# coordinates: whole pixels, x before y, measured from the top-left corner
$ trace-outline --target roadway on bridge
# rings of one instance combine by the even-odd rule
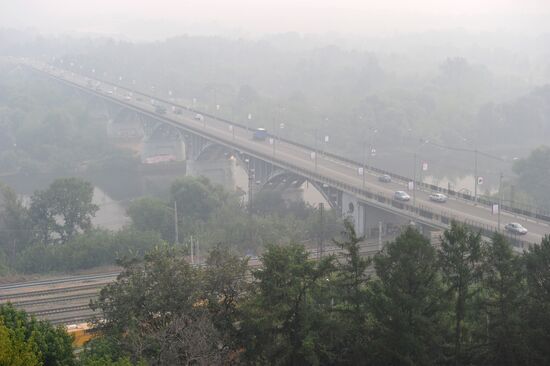
[[[190,128],[197,131],[202,131],[207,135],[213,136],[227,145],[247,151],[255,152],[271,159],[276,166],[284,167],[284,163],[288,162],[299,168],[337,180],[361,189],[363,185],[363,178],[357,171],[362,166],[319,153],[316,158],[317,164],[312,157],[313,149],[308,148],[275,139],[272,145],[269,140],[263,141],[252,140],[252,133],[243,127],[233,125],[231,130],[229,123],[205,116],[203,121],[194,118],[195,113],[183,108],[181,114],[175,114],[170,106],[174,103],[155,98],[168,106],[166,113],[158,116],[184,128]],[[417,190],[415,203],[418,208],[426,208],[435,213],[441,213],[461,221],[475,222],[482,226],[489,227],[496,231],[498,223],[498,216],[492,214],[488,207],[468,201],[451,198],[445,203],[436,203],[429,200],[429,193]],[[151,103],[150,98],[137,91],[114,86],[101,81],[101,94],[108,99],[115,99],[118,103],[127,105],[154,114],[155,108]],[[544,235],[550,232],[550,227],[549,223],[535,221],[534,219],[501,212],[501,229],[507,223],[512,221],[519,222],[528,229],[529,233],[519,239],[534,243],[539,243]],[[94,93],[98,93],[87,85],[86,77],[56,69],[44,64],[33,62],[25,62],[29,66]],[[396,190],[407,190],[404,182],[397,182],[385,183],[378,181],[378,175],[367,170],[365,177],[365,188],[375,193],[391,197]],[[131,99],[127,99],[127,95],[131,95]]]

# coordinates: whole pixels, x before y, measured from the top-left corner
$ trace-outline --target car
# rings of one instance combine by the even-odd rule
[[[403,191],[396,191],[394,194],[394,199],[401,201],[409,201],[410,199],[410,195]]]
[[[258,128],[253,132],[253,136],[252,136],[254,140],[263,141],[265,141],[268,136],[267,130],[264,128]]]
[[[183,113],[182,109],[180,108],[175,108],[174,111],[175,114],[180,115]]]
[[[204,121],[204,116],[202,114],[198,114],[198,112],[194,117],[195,120]]]
[[[391,176],[386,174],[379,176],[378,179],[380,182],[386,183],[390,183],[392,180]]]
[[[126,95],[124,99],[128,101],[129,101],[133,98],[130,97],[132,96]]]
[[[525,228],[519,223],[515,222],[512,222],[505,225],[505,230],[506,230],[514,234],[524,235],[528,233],[528,230]]]
[[[447,196],[441,193],[433,193],[429,195],[429,199],[436,202],[443,203],[447,201]]]

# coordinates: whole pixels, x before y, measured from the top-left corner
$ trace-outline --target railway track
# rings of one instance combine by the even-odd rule
[[[40,319],[48,320],[53,324],[72,324],[89,320],[95,315],[89,307],[89,300],[96,298],[101,288],[108,284],[109,280],[114,279],[119,273],[108,273],[106,274],[79,276],[50,280],[36,281],[30,282],[28,286],[22,283],[0,286],[0,303],[11,302],[17,307]],[[316,248],[308,250],[310,258],[315,259],[321,256],[333,255],[338,259],[344,258],[344,254],[340,248],[333,246],[326,246],[321,252]],[[365,243],[360,246],[360,256],[372,256],[378,252],[380,247],[375,243]],[[2,294],[2,290],[19,290],[40,286],[63,286],[61,287],[29,291],[22,291]],[[250,268],[256,268],[260,266],[259,258],[255,257],[251,259]],[[85,282],[79,285],[64,286],[76,282]],[[84,283],[89,281],[102,281],[98,283]],[[369,269],[370,274],[373,269]],[[61,306],[64,302],[66,305]]]
[[[75,286],[66,287],[50,289],[34,291],[13,293],[7,294],[0,294],[0,303],[5,302],[9,300],[20,298],[38,297],[61,293],[66,293],[92,289],[99,289],[106,285],[106,283],[97,283],[99,284],[94,284]]]
[[[57,303],[77,300],[82,299],[89,299],[97,297],[97,291],[89,292],[81,294],[73,295],[68,295],[48,298],[36,300],[31,300],[11,301],[11,304],[17,307],[22,307],[26,306],[39,305],[51,303]]]
[[[41,280],[26,282],[13,283],[0,285],[0,291],[20,288],[24,288],[41,286],[59,284],[71,282],[83,282],[95,280],[114,278],[118,276],[119,272],[113,272],[109,273],[88,275],[73,276],[69,277],[46,280]]]

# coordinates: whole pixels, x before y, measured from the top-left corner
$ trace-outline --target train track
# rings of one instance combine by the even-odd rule
[[[63,313],[81,311],[86,310],[90,310],[90,309],[89,305],[74,305],[72,306],[68,306],[56,308],[51,308],[42,310],[30,311],[29,310],[28,314],[33,315],[37,317],[42,316]]]
[[[110,273],[87,275],[74,276],[68,277],[55,279],[24,282],[15,283],[0,285],[0,291],[5,290],[21,288],[33,287],[66,283],[71,282],[83,282],[95,280],[112,278],[118,276],[119,272],[112,272]]]
[[[61,293],[74,292],[91,289],[98,289],[104,287],[107,283],[97,283],[99,284],[94,284],[75,286],[66,287],[50,289],[35,291],[23,292],[7,294],[0,295],[0,302],[4,302],[8,300],[20,298],[24,298],[46,296]]]
[[[95,283],[23,292],[4,294],[0,294],[0,304],[4,302],[9,301],[19,308],[27,309],[28,313],[40,319],[45,319],[54,324],[72,324],[89,320],[96,314],[90,309],[89,304],[81,301],[96,298],[100,289],[109,283],[107,282]],[[10,290],[49,285],[61,285],[79,281],[108,280],[115,277],[119,273],[108,273],[98,275],[76,276],[68,278],[30,282],[28,287],[22,283],[0,286],[0,290],[10,289]],[[307,250],[311,259],[332,255],[339,259],[345,257],[342,249],[331,245],[326,247],[321,251],[317,248]],[[360,244],[360,256],[372,256],[379,251],[378,245],[372,243]],[[32,309],[41,305],[45,306],[72,302],[76,303],[63,306],[49,307],[42,309]],[[259,258],[251,258],[255,263],[250,263],[250,268],[256,268],[260,266]]]
[[[61,296],[48,298],[36,300],[30,300],[12,301],[11,304],[18,307],[47,304],[50,303],[55,303],[71,301],[81,299],[91,299],[97,297],[97,291],[92,292],[87,292],[82,294]]]
[[[51,319],[48,321],[52,324],[57,325],[76,324],[86,322],[90,320],[93,316],[93,314],[88,315],[70,316],[67,317]]]

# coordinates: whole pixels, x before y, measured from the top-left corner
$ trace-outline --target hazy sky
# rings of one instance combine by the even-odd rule
[[[293,31],[308,33],[333,32],[359,34],[373,34],[462,28],[477,31],[503,30],[507,31],[537,33],[550,31],[550,0],[318,0],[158,0],[150,1],[128,0],[0,0],[0,26],[18,28],[34,28],[42,32],[54,33],[74,31],[127,36],[131,38],[158,38],[183,33],[206,33],[213,34],[227,32],[249,35]]]

